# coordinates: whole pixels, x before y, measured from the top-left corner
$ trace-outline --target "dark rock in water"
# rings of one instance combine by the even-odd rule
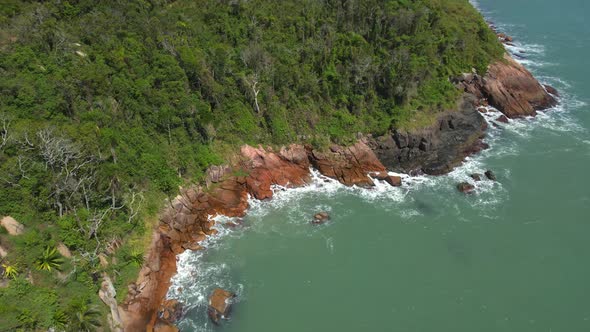
[[[402,180],[400,176],[388,176],[385,180],[387,183],[394,187],[400,187],[402,184]]]
[[[418,199],[415,201],[415,205],[418,210],[422,213],[426,215],[434,215],[436,214],[436,210],[433,206],[426,202]]]
[[[216,288],[212,293],[209,298],[208,316],[214,324],[218,325],[222,319],[228,319],[231,310],[232,301],[236,296],[235,294],[229,291],[220,288]]]
[[[477,181],[481,181],[482,177],[481,174],[475,173],[473,174],[470,175],[470,176],[473,180]]]
[[[559,92],[553,87],[549,85],[544,85],[546,91],[552,95],[559,97]]]
[[[474,192],[475,188],[474,185],[471,184],[466,182],[462,182],[457,185],[457,188],[460,192],[465,193],[470,193]]]
[[[329,214],[327,212],[323,211],[324,212],[320,212],[314,215],[314,217],[312,221],[312,224],[317,225],[322,224],[328,221],[330,218]]]
[[[398,172],[408,173],[417,171],[432,175],[438,175],[448,173],[454,167],[460,164],[466,156],[473,152],[473,148],[483,136],[487,124],[483,117],[474,106],[479,100],[472,95],[466,94],[460,104],[458,111],[450,111],[441,113],[431,126],[425,128],[409,131],[395,130],[383,136],[369,139],[368,143],[379,159],[388,169]]]
[[[482,113],[486,113],[488,112],[486,108],[485,107],[481,107],[477,109],[478,111],[478,112]]]
[[[497,118],[496,117],[496,121],[503,123],[507,123],[509,122],[508,118],[504,115],[502,115]]]
[[[488,169],[485,173],[485,175],[489,180],[496,181],[497,179],[493,171],[489,170]]]

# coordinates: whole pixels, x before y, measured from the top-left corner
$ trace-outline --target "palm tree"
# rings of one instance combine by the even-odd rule
[[[12,279],[17,278],[15,277],[19,274],[18,267],[17,269],[16,265],[10,265],[6,263],[4,263],[3,262],[2,267],[4,271],[3,273],[4,277]]]
[[[35,262],[36,268],[39,270],[45,270],[50,271],[53,269],[60,270],[61,264],[63,263],[63,259],[57,251],[56,247],[51,248],[47,246],[41,257],[38,258]]]
[[[100,312],[91,306],[84,306],[75,312],[71,314],[71,318],[68,330],[71,331],[77,331],[86,332],[95,331],[101,324],[99,318],[101,316]]]

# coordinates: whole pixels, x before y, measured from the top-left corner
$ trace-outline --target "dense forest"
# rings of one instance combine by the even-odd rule
[[[32,1],[0,0],[0,216],[11,216],[25,226],[24,234],[12,237],[0,226],[0,247],[6,251],[0,270],[0,331],[48,329],[75,331],[92,330],[105,323],[106,308],[97,297],[101,273],[108,273],[115,282],[120,300],[125,296],[128,282],[135,279],[158,212],[167,197],[174,197],[180,185],[200,181],[208,165],[220,163],[242,143],[277,145],[297,141],[321,147],[331,142],[349,144],[358,132],[381,134],[393,128],[412,128],[427,124],[438,111],[453,108],[459,95],[448,78],[473,69],[483,73],[489,63],[504,51],[478,12],[465,0],[144,0],[122,1],[69,0]],[[63,256],[63,246],[71,253]]]

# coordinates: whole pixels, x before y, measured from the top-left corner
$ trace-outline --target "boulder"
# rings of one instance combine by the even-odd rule
[[[326,222],[330,219],[330,217],[328,213],[324,211],[323,211],[314,215],[312,222],[312,224],[317,225],[322,224]]]
[[[366,188],[373,187],[374,183],[368,174],[385,172],[386,169],[368,145],[365,142],[359,141],[355,145],[344,148],[338,148],[332,147],[330,151],[321,152],[310,149],[310,157],[312,165],[323,175],[335,179],[345,185],[350,186],[354,185]]]
[[[478,87],[474,90],[479,90],[489,100],[490,104],[498,109],[508,117],[512,118],[535,115],[537,110],[542,110],[554,106],[558,103],[533,76],[527,69],[506,54],[503,59],[495,62],[490,65],[488,71],[483,80],[477,82]]]
[[[475,181],[481,181],[482,177],[481,174],[475,173],[473,174],[471,174],[470,177]]]
[[[382,171],[384,172],[380,172],[372,173],[371,176],[376,179],[384,181],[389,175],[388,174],[386,171]]]
[[[497,180],[495,175],[493,171],[489,170],[488,169],[485,173],[485,176],[490,180],[495,181]]]
[[[495,119],[497,121],[503,123],[508,123],[509,121],[509,119],[504,115],[500,115],[499,117]]]
[[[0,221],[0,225],[4,227],[7,230],[8,234],[13,235],[13,236],[20,235],[24,233],[24,226],[13,218],[9,216],[4,216]]]
[[[229,315],[231,310],[232,302],[236,295],[229,291],[220,288],[216,288],[212,293],[209,298],[208,315],[212,322],[216,325],[220,323],[221,319],[227,319]]]
[[[553,87],[548,85],[544,85],[545,90],[549,93],[555,96],[559,97],[559,92]]]
[[[58,252],[63,256],[67,258],[71,258],[72,256],[71,252],[68,247],[64,244],[60,242],[59,244],[58,242],[57,248]]]
[[[0,244],[0,258],[3,258],[7,256],[8,254],[8,250],[3,247]]]
[[[393,175],[385,178],[385,181],[389,184],[394,187],[400,187],[402,184],[402,180],[400,176],[393,176]]]
[[[174,299],[168,299],[163,302],[158,310],[158,319],[163,322],[169,324],[173,324],[181,318],[183,313],[183,308],[181,303]]]
[[[457,188],[460,192],[465,193],[473,193],[475,189],[475,186],[467,182],[462,182],[457,185]]]

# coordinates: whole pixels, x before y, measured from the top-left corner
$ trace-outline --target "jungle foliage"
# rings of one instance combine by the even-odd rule
[[[423,126],[440,111],[453,108],[459,95],[448,78],[463,72],[482,71],[504,51],[480,15],[466,0],[145,0],[120,1],[72,0],[28,1],[0,0],[0,216],[10,215],[26,225],[26,234],[15,237],[0,232],[0,245],[9,250],[0,279],[9,281],[7,288],[0,288],[0,331],[55,328],[59,330],[94,329],[98,324],[96,308],[102,308],[96,295],[103,271],[113,276],[121,299],[143,260],[141,253],[163,199],[174,195],[182,183],[199,181],[208,165],[219,163],[241,143],[281,144],[295,142],[324,145],[330,142],[350,143],[358,132],[381,134],[393,128]],[[63,243],[73,254],[66,259],[54,249]],[[110,265],[99,264],[102,256]]]

